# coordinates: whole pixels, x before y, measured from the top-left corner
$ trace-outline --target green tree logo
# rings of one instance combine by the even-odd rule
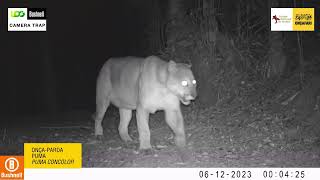
[[[25,16],[25,12],[23,11],[11,11],[11,17],[24,17]]]

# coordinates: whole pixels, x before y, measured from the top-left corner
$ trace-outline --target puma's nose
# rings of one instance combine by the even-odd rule
[[[192,91],[191,96],[193,97],[193,101],[197,96],[197,93],[194,89],[194,91]]]
[[[186,94],[186,99],[189,100],[194,100],[196,98],[197,94],[196,92],[193,92],[191,93],[187,95]]]

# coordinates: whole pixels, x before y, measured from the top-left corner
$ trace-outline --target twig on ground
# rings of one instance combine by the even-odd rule
[[[85,129],[91,129],[91,127],[83,126],[43,126],[39,128],[44,129],[82,129],[80,128]]]
[[[297,92],[292,96],[280,104],[284,105],[288,105],[298,94],[302,91],[299,91]]]

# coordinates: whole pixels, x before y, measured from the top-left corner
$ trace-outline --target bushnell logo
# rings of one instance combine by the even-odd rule
[[[8,8],[8,31],[46,31],[46,8],[32,8],[20,7],[16,7],[14,8]]]
[[[24,17],[25,16],[25,12],[23,11],[11,11],[11,17]]]

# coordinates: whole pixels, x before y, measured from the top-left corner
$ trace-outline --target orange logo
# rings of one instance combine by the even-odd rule
[[[23,180],[24,178],[24,157],[22,156],[0,156],[0,180],[9,180],[13,179],[18,180],[16,179]]]

